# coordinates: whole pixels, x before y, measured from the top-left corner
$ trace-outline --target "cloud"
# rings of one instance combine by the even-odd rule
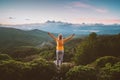
[[[79,18],[74,20],[78,23],[82,22],[81,23],[85,22],[86,23],[99,23],[108,24],[112,24],[116,23],[120,24],[120,19],[103,19],[91,18]]]
[[[74,1],[73,6],[78,7],[86,8],[90,8],[91,6],[90,5],[79,2],[75,2]]]
[[[31,19],[24,19],[28,21],[29,20]]]
[[[72,5],[73,7],[82,8],[90,9],[100,13],[107,13],[109,11],[106,9],[102,8],[98,8],[95,6],[88,4],[80,2],[73,2]]]
[[[107,13],[109,11],[105,9],[96,9],[97,12],[103,13]]]
[[[16,19],[14,17],[10,17],[7,19]]]

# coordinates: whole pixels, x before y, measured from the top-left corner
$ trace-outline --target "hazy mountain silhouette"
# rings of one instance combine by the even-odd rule
[[[9,26],[11,25],[7,26],[8,27],[13,27],[18,29],[27,30],[32,30],[36,29],[45,31],[54,33],[58,33],[69,34],[74,33],[80,35],[87,35],[91,33],[92,32],[96,32],[98,34],[116,34],[120,33],[120,25],[116,24],[107,25],[101,24],[96,24],[98,23],[94,24],[84,24],[86,23],[80,24],[74,24],[62,22],[58,21],[59,22],[54,21],[50,21],[48,20],[47,22],[43,23],[39,24],[41,23],[31,24],[16,25]]]

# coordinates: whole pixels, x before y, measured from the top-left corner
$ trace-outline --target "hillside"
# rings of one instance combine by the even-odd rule
[[[47,33],[48,32],[46,32],[39,30],[35,29],[35,30],[26,31],[13,28],[8,28],[0,27],[0,49],[4,49],[12,47],[23,46],[36,46],[42,43],[42,42],[50,40],[50,38]]]
[[[55,46],[51,47],[52,45],[51,44],[55,45],[54,44],[53,42],[48,43],[43,42],[42,45],[51,45],[51,46],[41,47],[37,48],[33,46],[24,46],[12,48],[13,47],[12,45],[11,49],[5,51],[1,53],[0,52],[0,79],[5,80],[15,80],[19,79],[22,80],[68,80],[116,80],[120,79],[120,75],[119,77],[120,71],[120,56],[119,52],[120,48],[120,35],[104,35],[100,36],[95,33],[91,33],[88,37],[80,39],[81,38],[73,39],[65,44],[65,48],[64,61],[60,68],[58,72],[58,67],[52,62],[56,59],[55,50]],[[40,33],[39,30],[34,30],[32,31],[28,31],[27,34],[29,33],[29,36],[35,36],[37,32],[38,33]],[[18,31],[20,31],[15,29],[16,33]],[[30,34],[30,33],[34,33],[34,34]],[[34,31],[36,32],[35,34]]]

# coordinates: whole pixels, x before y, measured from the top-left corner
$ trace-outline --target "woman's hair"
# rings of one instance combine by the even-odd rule
[[[62,40],[63,38],[62,34],[59,34],[58,37],[59,40]]]

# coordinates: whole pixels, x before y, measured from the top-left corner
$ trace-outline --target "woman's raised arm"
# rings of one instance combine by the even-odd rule
[[[76,35],[74,34],[73,34],[68,37],[64,39],[64,43],[65,42],[71,39]]]
[[[52,34],[49,32],[48,31],[48,35],[55,40],[56,40],[56,37]]]

